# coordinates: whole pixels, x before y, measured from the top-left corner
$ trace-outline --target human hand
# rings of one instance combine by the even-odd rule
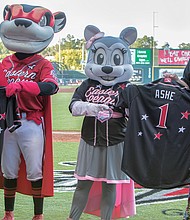
[[[177,74],[173,74],[166,72],[168,73],[164,73],[163,76],[165,78],[170,78],[177,81],[178,80],[180,79],[178,78]]]
[[[189,87],[183,80],[179,79],[180,78],[176,75],[178,74],[164,73],[163,76],[165,78],[171,78],[169,79],[174,80],[182,86],[187,88],[188,90],[189,88]]]

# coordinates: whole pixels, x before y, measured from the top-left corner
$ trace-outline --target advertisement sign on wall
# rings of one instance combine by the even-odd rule
[[[151,65],[151,59],[152,61],[151,53],[151,49],[145,49],[141,48],[143,49],[130,49],[131,52],[132,64],[141,65]]]
[[[179,50],[175,49],[174,51],[173,49],[165,50],[163,49],[158,51],[158,65],[176,65],[181,66],[179,65],[186,66],[190,58],[190,50]]]
[[[140,68],[134,68],[134,72],[132,77],[131,77],[129,81],[135,83],[142,83],[143,81],[143,70]]]

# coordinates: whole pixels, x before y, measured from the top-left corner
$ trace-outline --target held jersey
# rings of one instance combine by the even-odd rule
[[[126,121],[125,114],[124,110],[117,108],[116,105],[119,99],[119,94],[123,87],[124,89],[128,82],[119,83],[113,86],[104,86],[97,81],[91,79],[87,79],[78,87],[73,95],[70,106],[69,107],[71,111],[72,102],[79,101],[84,101],[92,103],[103,104],[109,105],[109,106],[113,111],[113,115],[102,115],[102,117],[105,117],[103,121],[98,120],[96,117],[90,116],[85,116],[83,122],[81,133],[81,137],[89,144],[92,146],[98,146],[102,147],[114,145],[124,141],[126,126]],[[114,117],[114,114],[120,115],[118,118]],[[88,128],[91,127],[91,129]]]
[[[56,84],[57,86],[57,79],[55,76],[55,72],[51,62],[45,59],[40,55],[36,54],[32,56],[26,58],[22,60],[20,60],[13,54],[3,59],[2,63],[3,73],[8,83],[23,81],[45,82],[52,82]],[[43,111],[43,96],[32,96],[29,94],[25,92],[20,92],[17,96],[18,103],[19,107],[23,112],[38,111]]]
[[[160,79],[158,80],[146,85],[130,85],[123,91],[121,103],[129,108],[129,117],[125,140],[125,144],[122,165],[122,170],[140,185],[149,188],[160,188],[164,189],[177,187],[190,183],[190,90],[181,87],[175,81],[170,82],[170,79]]]
[[[1,156],[3,145],[4,132],[7,127],[10,132],[14,132],[17,128],[21,126],[21,123],[17,114],[17,105],[15,96],[12,96],[9,98],[6,97],[5,87],[1,86],[0,87],[0,165],[1,163]]]

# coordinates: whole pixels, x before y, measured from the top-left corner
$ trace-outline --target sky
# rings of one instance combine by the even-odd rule
[[[179,44],[184,43],[190,43],[190,0],[182,0],[178,1],[172,0],[128,0],[0,0],[0,22],[3,22],[3,9],[8,4],[27,4],[46,7],[53,12],[62,11],[66,14],[67,20],[65,28],[60,32],[55,34],[53,40],[50,45],[52,45],[58,42],[60,38],[64,38],[69,34],[73,35],[75,38],[82,39],[84,35],[84,30],[87,25],[91,24],[96,26],[108,36],[119,36],[120,32],[125,28],[131,26],[136,28],[138,33],[138,38],[141,38],[145,35],[149,36],[154,36],[155,41],[157,41],[159,47],[163,46],[167,41],[169,43],[170,47],[174,49],[178,47]]]

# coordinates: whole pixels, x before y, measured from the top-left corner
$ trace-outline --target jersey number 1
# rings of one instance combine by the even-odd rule
[[[161,110],[160,114],[159,123],[156,127],[163,128],[168,128],[166,126],[166,122],[168,110],[169,104],[166,104],[159,107],[160,111]]]

